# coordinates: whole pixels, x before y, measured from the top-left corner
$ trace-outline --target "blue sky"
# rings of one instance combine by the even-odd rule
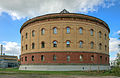
[[[0,4],[0,44],[3,44],[4,46],[4,52],[9,55],[20,55],[20,42],[21,44],[20,28],[24,22],[31,18],[42,15],[50,13],[56,13],[60,12],[64,8],[71,12],[78,13],[80,13],[96,17],[101,19],[106,22],[109,26],[111,31],[110,32],[110,57],[111,59],[115,59],[117,52],[118,54],[118,50],[117,46],[120,42],[118,39],[118,32],[120,32],[120,0],[51,0],[51,2],[48,1],[50,0],[35,0],[37,1],[31,0],[13,0],[13,2],[11,2],[8,0],[0,0],[1,1]],[[30,1],[26,3],[25,2],[25,1]],[[5,2],[7,1],[8,3]]]

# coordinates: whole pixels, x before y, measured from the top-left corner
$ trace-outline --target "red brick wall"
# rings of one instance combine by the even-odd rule
[[[24,59],[22,60],[21,60],[21,64],[44,64],[49,63],[53,64],[53,63],[57,64],[61,63],[70,64],[68,63],[83,64],[109,64],[109,55],[98,53],[89,53],[85,52],[87,53],[83,52],[85,53],[77,52],[45,52],[41,53],[34,53],[21,55],[21,59]],[[43,61],[41,61],[41,55],[44,55],[45,60]],[[53,61],[53,55],[56,55],[56,61]],[[83,61],[80,61],[80,55],[83,55]],[[70,58],[70,61],[67,61],[67,57],[69,54]],[[91,61],[91,57],[93,54],[94,58],[94,61]],[[32,56],[34,56],[34,61],[32,61]],[[102,56],[101,62],[100,60],[100,56]],[[27,57],[27,61],[25,61],[25,57]],[[106,60],[107,57],[107,62]]]

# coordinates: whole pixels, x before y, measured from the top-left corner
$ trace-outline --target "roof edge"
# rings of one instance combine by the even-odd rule
[[[108,30],[110,33],[110,30],[108,24],[106,23],[102,20],[98,18],[91,16],[82,14],[74,13],[66,13],[62,14],[58,13],[51,13],[53,14],[48,14],[40,16],[35,17],[27,21],[22,25],[20,29],[20,34],[22,30],[22,29],[28,25],[29,24],[37,21],[41,21],[47,19],[60,18],[77,18],[90,20],[96,22],[97,22],[105,26]],[[77,16],[72,16],[72,14],[75,15]]]

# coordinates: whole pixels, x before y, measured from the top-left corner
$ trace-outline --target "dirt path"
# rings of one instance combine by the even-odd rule
[[[34,75],[32,74],[28,75],[30,74],[24,75],[18,74],[12,75],[14,74],[10,75],[5,75],[7,74],[4,75],[3,73],[1,76],[0,74],[0,78],[120,78],[120,77],[112,76],[96,76],[98,77],[90,76],[69,76],[55,75]]]

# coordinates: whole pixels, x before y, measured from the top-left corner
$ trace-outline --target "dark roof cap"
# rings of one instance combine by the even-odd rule
[[[61,14],[65,13],[69,13],[70,12],[65,9],[60,12]]]

